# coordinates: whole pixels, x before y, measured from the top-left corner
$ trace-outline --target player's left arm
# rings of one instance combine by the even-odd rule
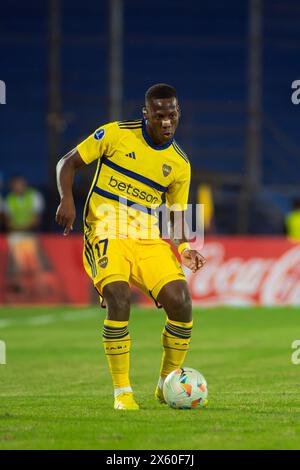
[[[181,166],[174,181],[168,189],[166,196],[167,205],[170,209],[169,232],[171,242],[176,246],[181,258],[182,264],[195,272],[204,266],[206,260],[199,251],[191,248],[189,244],[189,232],[188,225],[185,220],[185,211],[187,207],[191,174],[191,168],[189,163],[185,162]]]

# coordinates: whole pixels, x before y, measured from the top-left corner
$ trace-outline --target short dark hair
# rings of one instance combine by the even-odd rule
[[[9,181],[12,182],[16,180],[21,180],[19,179],[25,180],[25,179],[24,175],[20,173],[15,173],[17,174],[14,174],[11,176]]]
[[[297,197],[293,199],[293,208],[295,209],[299,209],[300,207],[300,197]]]
[[[159,83],[152,86],[146,91],[145,96],[145,100],[146,104],[149,100],[153,99],[174,98],[178,99],[177,94],[177,92],[175,88],[167,84],[163,83]]]

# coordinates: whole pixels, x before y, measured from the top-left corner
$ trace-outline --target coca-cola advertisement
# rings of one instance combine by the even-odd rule
[[[203,269],[194,274],[187,269],[185,271],[192,295],[194,304],[213,305],[300,305],[300,243],[291,242],[282,237],[224,237],[206,239],[203,247],[197,242],[192,246],[198,248],[208,261]]]

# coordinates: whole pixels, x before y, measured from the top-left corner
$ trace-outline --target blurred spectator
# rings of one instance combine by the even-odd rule
[[[5,223],[8,231],[29,232],[37,229],[40,225],[42,213],[44,209],[44,200],[41,194],[36,190],[29,187],[24,177],[17,175],[12,178],[10,182],[10,191],[4,201]]]
[[[199,219],[204,225],[204,229],[205,233],[210,234],[215,232],[214,207],[214,203],[212,189],[210,185],[205,183],[203,183],[198,186],[197,191],[197,204],[202,206],[202,210],[199,206]]]
[[[44,200],[41,194],[36,190],[28,186],[26,179],[22,175],[17,175],[12,178],[10,182],[10,191],[4,200],[4,212],[5,224],[8,231],[7,241],[8,243],[8,259],[6,269],[6,283],[4,287],[5,299],[6,303],[13,303],[20,301],[26,303],[42,297],[47,290],[53,289],[53,282],[47,261],[43,255],[38,236],[32,233],[40,228],[41,217],[44,207]]]
[[[2,231],[4,224],[4,200],[2,195],[3,183],[2,173],[0,171],[0,232]]]
[[[0,196],[0,231],[2,231],[4,223],[4,204],[3,199],[1,193]]]
[[[286,233],[289,238],[293,241],[300,241],[300,198],[298,198],[294,200],[293,205],[293,210],[286,215],[285,221]]]

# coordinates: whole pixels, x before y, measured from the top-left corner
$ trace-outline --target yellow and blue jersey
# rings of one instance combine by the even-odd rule
[[[163,145],[154,145],[146,131],[146,125],[144,120],[113,122],[102,126],[76,147],[81,157],[86,164],[98,160],[95,176],[87,198],[84,213],[85,234],[89,236],[96,232],[99,237],[120,238],[130,237],[134,232],[136,238],[146,239],[159,237],[157,210],[164,200],[168,207],[176,205],[177,210],[185,210],[188,200],[191,170],[189,161],[185,153],[174,139]]]

